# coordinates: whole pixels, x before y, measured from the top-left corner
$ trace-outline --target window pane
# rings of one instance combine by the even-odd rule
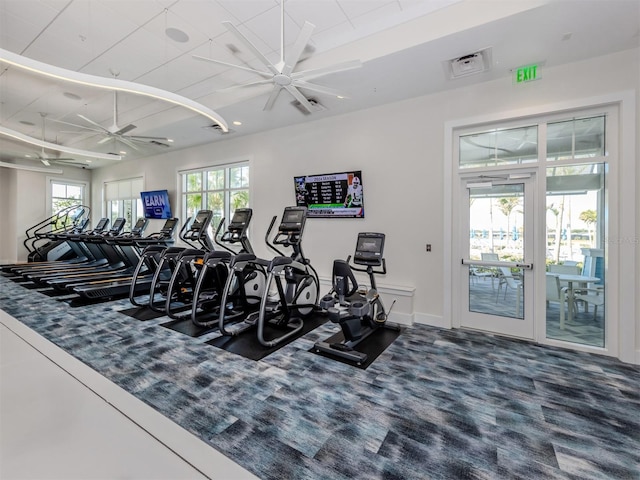
[[[187,174],[186,179],[186,188],[188,192],[196,192],[202,190],[202,172],[197,172],[195,173],[191,173]]]
[[[82,198],[82,187],[79,186],[69,185],[67,187],[67,198],[71,198],[79,200],[83,199]]]
[[[220,190],[224,189],[225,185],[224,176],[224,170],[216,170],[207,172],[208,190]]]
[[[195,215],[202,207],[202,193],[195,193],[186,195],[186,213],[187,217],[191,217]]]
[[[215,193],[209,193],[207,196],[207,209],[214,211],[213,212],[213,219],[212,223],[214,230],[218,226],[221,220],[224,216],[224,192],[217,192]]]
[[[567,341],[600,347],[604,347],[606,318],[605,271],[604,264],[605,258],[606,216],[605,163],[589,164],[547,168],[547,214],[546,218],[547,246],[547,337]]]
[[[605,125],[605,117],[603,116],[580,119],[573,119],[566,121],[550,123],[547,128],[547,156],[549,161],[570,159],[577,158],[591,158],[605,155],[605,139],[604,135]]]
[[[242,167],[236,167],[230,168],[230,188],[245,188],[249,186],[248,166],[244,166]]]
[[[233,215],[236,209],[241,208],[245,208],[249,207],[249,190],[238,190],[240,191],[235,191],[230,194],[230,215]]]
[[[52,183],[51,188],[52,186],[52,197],[55,197],[62,198],[66,197],[66,185],[62,184],[60,184]]]
[[[527,163],[538,161],[538,130],[536,125],[502,130],[497,129],[482,133],[461,136],[459,141],[460,159],[459,168],[468,168]]]

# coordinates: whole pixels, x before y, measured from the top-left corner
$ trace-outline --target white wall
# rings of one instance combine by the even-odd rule
[[[5,168],[0,168],[0,223],[2,227],[0,235],[0,264],[5,263],[11,263],[17,259],[17,243],[15,234],[16,226],[17,211],[15,199],[15,191],[17,172],[16,170]]]
[[[48,204],[46,195],[49,178],[57,178],[69,180],[79,180],[89,183],[91,179],[91,171],[65,166],[63,175],[49,175],[42,173],[19,170],[0,168],[0,199],[3,211],[2,216],[3,228],[0,234],[0,257],[4,263],[26,260],[28,251],[23,246],[26,230],[47,217]],[[97,212],[91,218],[98,218],[100,208]],[[7,222],[4,228],[6,214]]]

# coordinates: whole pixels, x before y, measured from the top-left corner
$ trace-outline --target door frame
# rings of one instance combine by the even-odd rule
[[[456,302],[457,315],[455,317],[457,321],[456,328],[478,329],[486,332],[512,336],[534,341],[536,331],[535,310],[536,300],[535,277],[537,273],[536,263],[540,263],[536,258],[537,237],[535,232],[537,213],[537,176],[535,170],[527,168],[507,168],[500,170],[493,170],[491,174],[492,185],[523,185],[524,229],[524,258],[517,264],[512,262],[500,261],[502,265],[509,267],[516,266],[523,266],[523,290],[522,294],[523,310],[523,318],[519,319],[509,316],[501,316],[469,311],[469,235],[465,233],[470,231],[469,224],[469,183],[483,180],[482,176],[463,174],[459,176],[460,211],[458,239],[460,258],[457,288],[462,299]],[[462,212],[467,212],[463,219]],[[533,264],[533,269],[527,266]]]
[[[617,206],[609,209],[607,276],[609,296],[607,302],[607,316],[609,320],[606,333],[606,343],[604,348],[594,347],[546,339],[544,323],[535,332],[535,341],[542,344],[555,345],[579,351],[592,352],[617,357],[626,362],[640,364],[640,321],[636,320],[640,305],[636,299],[638,262],[637,243],[631,240],[636,238],[637,212],[636,201],[636,93],[632,89],[593,97],[541,105],[509,111],[501,111],[455,120],[446,121],[444,125],[444,192],[443,215],[444,237],[443,266],[444,298],[442,327],[459,328],[454,291],[459,281],[455,274],[460,260],[454,247],[455,231],[458,227],[458,218],[454,216],[459,198],[458,160],[455,156],[454,140],[456,131],[463,128],[530,119],[546,116],[576,113],[595,108],[615,110],[616,140],[607,146],[607,154],[609,158],[608,199],[610,207]],[[535,288],[539,291],[543,286],[544,278],[537,276]],[[537,183],[539,190],[544,190],[545,186],[541,181]],[[543,201],[543,195],[539,194],[538,200]],[[536,326],[542,320],[536,319]]]

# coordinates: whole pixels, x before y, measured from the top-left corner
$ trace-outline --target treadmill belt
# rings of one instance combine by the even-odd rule
[[[361,369],[365,369],[382,353],[390,346],[401,333],[401,329],[379,328],[353,349],[356,351],[367,354],[367,360],[360,365],[345,358],[323,352],[319,352],[312,348],[309,351],[316,354],[339,362],[357,367]],[[339,343],[345,340],[342,331],[341,331],[323,341],[329,343]]]
[[[328,319],[325,315],[319,314],[312,314],[304,319],[302,330],[292,337],[273,347],[265,347],[257,340],[257,327],[248,330],[237,336],[225,336],[217,337],[205,343],[242,356],[248,359],[258,361],[325,323]],[[265,325],[265,338],[271,338],[277,335],[282,335],[282,329],[278,329],[270,325]]]

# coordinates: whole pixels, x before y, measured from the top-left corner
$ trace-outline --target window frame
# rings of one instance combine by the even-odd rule
[[[210,209],[214,210],[214,217],[212,221],[212,228],[216,230],[222,218],[230,219],[235,209],[232,203],[233,193],[247,191],[247,202],[241,207],[248,208],[251,203],[251,194],[250,163],[249,159],[178,171],[178,192],[181,216],[185,221],[191,216],[187,195],[200,195],[200,206],[194,210],[205,209]],[[246,184],[243,180],[240,186],[231,186],[231,171],[238,168],[246,171],[246,175],[241,175],[242,179],[247,179]],[[223,187],[215,186],[209,189],[210,173],[223,171]],[[222,194],[222,208],[217,212],[210,207],[209,196]],[[188,175],[199,174],[200,178],[199,189],[188,190]]]

